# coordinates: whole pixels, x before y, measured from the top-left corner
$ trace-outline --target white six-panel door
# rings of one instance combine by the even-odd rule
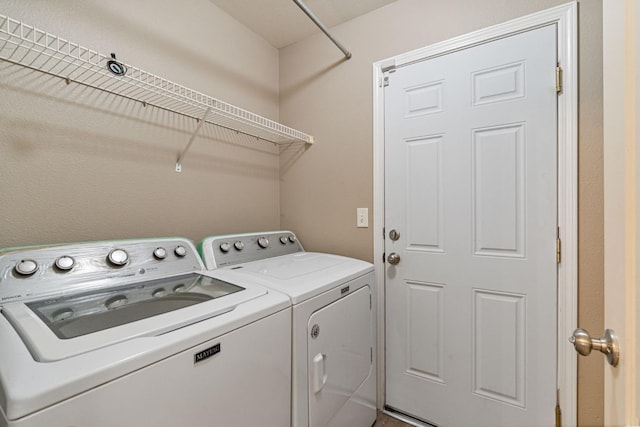
[[[444,426],[516,426],[553,425],[556,399],[557,168],[556,25],[550,25],[402,67],[388,74],[385,98],[386,355],[386,405],[417,418]],[[400,262],[393,266],[388,262],[391,254],[399,255]]]

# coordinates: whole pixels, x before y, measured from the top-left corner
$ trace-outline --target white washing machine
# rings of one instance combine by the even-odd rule
[[[292,322],[293,339],[292,356],[292,426],[297,427],[369,427],[375,422],[376,410],[375,296],[373,266],[367,262],[330,254],[305,252],[294,234],[288,231],[270,232],[209,237],[200,243],[199,248],[206,265],[217,278],[240,285],[253,284],[264,286],[289,295],[293,305]]]
[[[187,426],[208,425],[238,427],[271,426],[290,426],[290,380],[291,310],[288,296],[258,285],[239,286],[216,279],[206,272],[193,244],[186,239],[169,238],[98,242],[0,251],[0,427],[40,427]]]

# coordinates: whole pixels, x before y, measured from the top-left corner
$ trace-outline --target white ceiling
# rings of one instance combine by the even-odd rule
[[[320,30],[292,0],[209,0],[266,40],[276,48],[281,48],[301,40]],[[396,0],[303,0],[303,2],[328,29],[342,23],[391,3]]]

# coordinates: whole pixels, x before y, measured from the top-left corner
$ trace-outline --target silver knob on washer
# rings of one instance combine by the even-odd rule
[[[239,251],[243,250],[244,248],[244,243],[241,241],[239,240],[234,243],[234,245],[235,249]]]
[[[268,247],[269,245],[269,240],[265,237],[260,237],[257,242],[260,247],[264,249]]]
[[[55,265],[59,270],[66,271],[70,271],[75,265],[75,261],[73,257],[65,255],[58,257],[55,261]]]
[[[219,247],[222,252],[225,253],[229,252],[231,245],[227,242],[222,242]]]
[[[179,245],[175,248],[174,252],[176,256],[181,257],[185,257],[187,253],[187,251],[185,247],[181,245]]]
[[[167,254],[167,252],[165,248],[163,247],[158,247],[153,251],[153,255],[156,259],[161,260],[166,258]]]
[[[39,267],[36,261],[29,259],[25,259],[18,262],[14,268],[15,272],[22,276],[27,276],[31,275],[37,271]]]
[[[129,254],[123,249],[114,249],[109,252],[107,259],[111,265],[118,266],[122,266],[126,264],[129,260]]]

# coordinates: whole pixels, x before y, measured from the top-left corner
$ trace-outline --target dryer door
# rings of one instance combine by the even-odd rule
[[[368,376],[372,368],[372,321],[370,297],[370,288],[365,286],[321,309],[311,315],[308,325],[308,349],[309,395],[309,427],[317,427],[330,425],[331,419],[335,417]]]

